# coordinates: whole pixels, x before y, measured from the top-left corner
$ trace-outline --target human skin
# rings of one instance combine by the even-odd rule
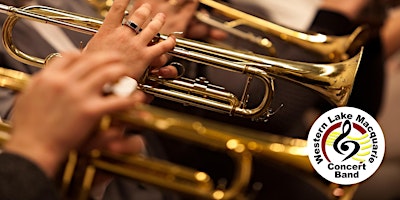
[[[123,137],[123,126],[112,127],[108,130],[102,131],[97,130],[99,120],[106,114],[123,110],[130,108],[138,103],[146,102],[148,98],[142,91],[136,91],[127,97],[120,97],[113,95],[104,95],[103,86],[108,83],[112,83],[124,76],[128,76],[139,79],[149,66],[156,63],[160,66],[166,61],[165,53],[174,47],[175,41],[172,36],[166,40],[150,46],[148,44],[159,31],[164,23],[166,17],[162,14],[158,14],[138,35],[128,27],[121,25],[125,8],[128,4],[128,0],[116,0],[114,5],[99,31],[91,40],[83,52],[69,53],[62,53],[62,58],[53,59],[43,70],[33,76],[26,88],[18,95],[13,113],[12,123],[13,127],[11,140],[5,144],[4,150],[13,153],[23,156],[37,165],[50,177],[54,176],[60,164],[72,149],[80,149],[103,148],[118,152],[138,153],[144,145],[141,137]],[[147,4],[130,13],[129,19],[141,24],[144,19],[150,18],[151,7]],[[171,71],[167,75],[173,76],[175,72]]]

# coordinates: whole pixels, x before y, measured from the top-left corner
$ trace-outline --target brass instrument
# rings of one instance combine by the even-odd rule
[[[150,106],[142,105],[129,110],[108,116],[104,118],[114,120],[155,131],[161,134],[185,141],[204,146],[208,148],[225,152],[235,161],[236,167],[234,179],[227,190],[214,189],[212,180],[206,173],[190,169],[160,160],[144,158],[140,156],[124,155],[117,155],[97,150],[93,150],[89,155],[84,157],[87,165],[84,170],[84,177],[80,180],[81,186],[79,199],[87,199],[96,171],[103,171],[130,178],[184,194],[205,199],[238,199],[245,198],[242,193],[243,188],[247,186],[251,174],[252,156],[262,159],[268,159],[268,162],[277,162],[302,171],[309,174],[314,172],[307,155],[307,144],[305,140],[289,138],[227,125],[198,118]],[[0,68],[0,87],[5,87],[19,91],[24,89],[31,76],[13,70]],[[343,200],[351,198],[358,185],[340,187],[333,183],[328,187],[320,181],[318,187],[330,198],[334,198],[333,191],[337,189],[343,190],[344,195],[338,198]],[[63,191],[67,190],[71,185],[71,181],[76,174],[74,174],[78,160],[76,152],[72,152],[65,168],[63,179]],[[8,124],[1,122],[0,127],[0,148],[9,139],[9,135],[1,133],[6,132],[11,133],[11,128]]]
[[[224,4],[218,2],[214,0],[199,0],[201,4],[205,5],[213,9],[217,12],[233,20],[231,21],[217,24],[210,16],[199,13],[195,14],[197,19],[203,22],[224,30],[231,28],[232,29],[241,25],[248,26],[279,38],[284,41],[297,45],[305,49],[316,53],[322,56],[323,60],[321,61],[330,62],[336,62],[344,60],[355,55],[363,44],[366,36],[367,36],[366,26],[357,27],[351,34],[343,36],[326,35],[319,33],[310,33],[302,32],[290,29],[241,11]]]
[[[305,49],[320,55],[323,62],[336,62],[345,60],[355,55],[363,44],[368,32],[366,26],[357,27],[351,34],[343,36],[326,35],[319,33],[310,33],[293,30],[279,25],[231,7],[227,4],[224,4],[214,0],[199,0],[200,4],[204,5],[211,8],[219,14],[220,14],[233,20],[229,21],[223,21],[213,18],[213,16],[199,11],[195,13],[195,16],[199,21],[227,32],[230,34],[263,47],[267,50],[266,54],[273,56],[276,54],[276,50],[273,44],[268,38],[255,35],[249,32],[245,32],[238,29],[239,26],[247,26],[279,38],[284,41],[297,45]],[[87,0],[93,5],[102,13],[106,13],[112,5],[112,1],[96,0]],[[110,7],[105,6],[106,4]]]
[[[316,91],[337,107],[346,105],[352,89],[354,80],[362,54],[362,50],[355,56],[342,62],[327,64],[315,64],[291,61],[218,47],[218,46],[177,37],[175,48],[168,53],[171,55],[186,60],[229,71],[246,75],[248,80],[240,99],[231,93],[209,84],[203,80],[197,81],[185,78],[169,80],[147,75],[143,79],[139,87],[143,91],[158,97],[201,108],[231,115],[249,118],[256,120],[266,120],[272,113],[270,106],[274,91],[273,78],[283,78],[294,82]],[[3,43],[9,54],[17,60],[32,66],[42,67],[47,60],[26,54],[18,49],[13,43],[12,30],[18,19],[22,18],[55,25],[72,30],[88,34],[95,34],[102,24],[102,20],[53,8],[42,6],[30,6],[23,8],[17,8],[0,4],[0,12],[10,15],[3,25]],[[265,84],[265,91],[264,98],[256,108],[247,108],[246,103],[249,97],[248,87],[253,77],[261,79]],[[166,39],[167,35],[157,35],[154,40],[155,42]],[[157,88],[151,85],[158,85]],[[147,84],[148,82],[157,84]]]
[[[260,46],[264,48],[268,51],[268,55],[272,56],[276,54],[276,51],[272,43],[268,38],[255,35],[251,33],[242,31],[238,29],[233,28],[222,23],[209,17],[206,13],[201,12],[197,12],[196,14],[196,18],[205,23],[212,26],[217,27],[222,30],[226,32],[239,38],[241,38],[247,41],[249,41]],[[96,8],[102,17],[105,17],[113,3],[113,0],[88,0],[89,4]],[[131,2],[132,3],[135,1]]]

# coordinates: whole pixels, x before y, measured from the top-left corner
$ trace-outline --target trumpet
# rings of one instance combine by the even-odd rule
[[[209,17],[207,14],[201,12],[197,12],[195,16],[198,19],[203,22],[207,24],[218,28],[225,31],[226,32],[239,38],[241,38],[247,41],[249,41],[262,47],[268,51],[268,55],[272,55],[272,56],[276,54],[276,50],[272,43],[268,38],[255,35],[251,33],[242,31],[238,29],[233,28]],[[111,6],[112,6],[113,0],[88,0],[87,2],[97,9],[101,16],[104,17],[106,16]]]
[[[199,0],[200,4],[213,9],[217,13],[229,18],[232,21],[223,21],[216,19],[211,15],[199,11],[195,13],[195,18],[201,22],[222,30],[230,34],[255,44],[267,50],[267,55],[274,56],[276,55],[276,50],[272,42],[266,37],[254,35],[253,33],[242,31],[236,27],[243,26],[250,27],[270,35],[277,37],[283,41],[299,46],[311,52],[313,52],[321,56],[321,61],[326,62],[338,62],[349,58],[357,54],[364,42],[366,37],[368,37],[368,27],[364,25],[356,28],[351,34],[342,36],[325,35],[320,33],[302,32],[287,28],[250,14],[231,7],[227,4],[224,4],[214,0]],[[102,16],[104,16],[112,5],[112,1],[108,0],[88,0],[92,5],[98,9]]]
[[[174,101],[182,104],[227,114],[231,116],[238,116],[258,121],[266,121],[274,112],[270,107],[274,92],[273,78],[280,78],[290,80],[313,90],[335,105],[340,106],[346,105],[350,95],[363,50],[351,58],[341,62],[326,64],[317,64],[292,61],[224,48],[218,46],[182,38],[177,38],[175,48],[168,52],[172,56],[193,62],[245,75],[247,76],[247,82],[244,87],[242,97],[240,98],[220,87],[215,87],[204,79],[194,80],[183,77],[175,79],[164,79],[146,74],[140,82],[139,89],[156,97]],[[79,32],[94,35],[102,24],[103,20],[44,6],[31,6],[20,8],[0,4],[0,12],[10,15],[4,23],[2,36],[4,45],[8,53],[17,60],[32,66],[43,67],[47,60],[26,54],[17,48],[13,43],[12,30],[18,19],[22,18],[55,25]],[[248,89],[251,81],[254,77],[264,81],[265,93],[263,99],[255,108],[247,108],[246,104],[250,96]],[[165,40],[168,36],[160,34],[154,37],[154,42]]]
[[[307,155],[307,144],[305,140],[279,136],[255,131],[206,120],[188,115],[147,105],[140,105],[128,110],[102,117],[101,127],[107,128],[111,120],[148,129],[167,136],[226,153],[235,161],[235,174],[229,188],[223,190],[213,187],[213,181],[207,173],[181,166],[161,160],[146,158],[136,155],[118,155],[103,151],[95,150],[84,156],[84,169],[78,169],[79,154],[75,151],[71,152],[62,177],[62,190],[65,196],[73,185],[72,180],[78,181],[79,185],[77,199],[87,199],[96,171],[108,172],[115,175],[129,178],[191,196],[203,199],[237,199],[246,198],[242,192],[249,182],[253,157],[268,160],[268,162],[277,162],[293,168],[298,169],[314,178],[313,173],[314,172]],[[18,91],[23,90],[29,82],[30,76],[20,72],[8,69],[0,68],[0,86]],[[357,188],[357,185],[343,186],[332,184],[328,187],[322,182],[316,185],[329,198],[336,198],[333,192],[336,188],[343,190],[344,194],[339,199],[350,199]],[[4,122],[0,122],[0,149],[9,140],[12,127]],[[75,180],[78,171],[83,171],[82,179]]]
[[[233,8],[225,4],[212,0],[199,0],[200,3],[211,8],[217,12],[233,20],[232,21],[224,22],[220,22],[203,13],[196,13],[196,18],[202,22],[223,30],[234,29],[239,26],[247,26],[279,38],[284,41],[293,44],[310,51],[321,55],[321,61],[328,62],[337,62],[348,59],[358,53],[359,49],[363,45],[365,40],[368,35],[368,27],[364,25],[356,28],[351,34],[342,36],[325,35],[320,33],[310,33],[293,30],[273,23],[266,20]],[[258,45],[263,46],[263,43]]]

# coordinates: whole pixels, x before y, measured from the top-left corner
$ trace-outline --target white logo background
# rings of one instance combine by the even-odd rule
[[[367,113],[359,109],[351,107],[339,107],[331,110],[325,113],[318,118],[310,130],[308,137],[308,154],[312,165],[317,172],[323,177],[331,182],[344,185],[349,185],[361,182],[369,178],[379,167],[384,157],[385,143],[383,133],[381,128],[374,118]]]

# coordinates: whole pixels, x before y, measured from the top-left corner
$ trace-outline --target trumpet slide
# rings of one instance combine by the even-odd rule
[[[362,50],[355,56],[342,62],[327,64],[316,64],[291,61],[224,48],[218,46],[182,38],[177,38],[175,48],[168,53],[171,55],[192,62],[203,64],[207,66],[214,67],[248,76],[248,84],[246,84],[241,99],[222,88],[215,88],[204,82],[198,82],[183,78],[170,80],[148,75],[144,76],[138,88],[154,96],[178,102],[187,105],[194,106],[234,116],[238,116],[258,120],[266,120],[272,113],[270,106],[274,92],[273,78],[280,78],[295,82],[319,93],[330,102],[337,106],[346,105],[352,89],[355,77],[361,58]],[[0,4],[0,12],[4,13],[9,15],[3,26],[3,43],[8,53],[17,60],[32,66],[42,67],[47,60],[26,54],[18,49],[13,43],[12,30],[18,19],[22,18],[50,24],[91,35],[95,34],[102,24],[103,20],[44,6],[29,6],[22,8],[17,8]],[[251,96],[247,93],[247,89],[253,76],[264,82],[265,94],[259,105],[254,108],[247,108],[246,103]],[[154,37],[154,42],[166,39],[167,35],[158,35]]]

